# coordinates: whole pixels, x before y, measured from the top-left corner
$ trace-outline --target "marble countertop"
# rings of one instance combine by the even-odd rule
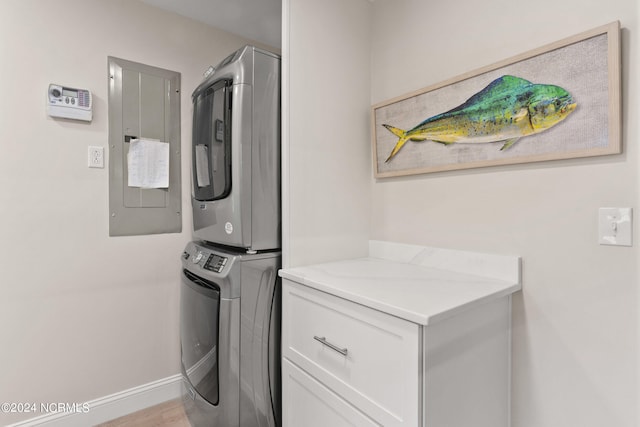
[[[516,256],[504,256],[407,245],[389,242],[370,241],[368,257],[286,269],[280,271],[280,276],[304,285],[422,325],[429,325],[485,302],[509,295],[521,289],[520,276],[520,258]]]

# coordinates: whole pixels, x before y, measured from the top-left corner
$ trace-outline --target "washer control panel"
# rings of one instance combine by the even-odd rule
[[[205,270],[219,274],[223,273],[227,264],[232,265],[234,256],[212,251],[207,248],[191,243],[190,243],[184,251],[182,255],[183,262],[195,265]]]
[[[204,265],[204,269],[215,272],[220,273],[224,268],[227,262],[228,258],[213,254],[211,254]]]
[[[203,259],[204,255],[201,251],[198,251],[192,258],[192,262],[195,264],[197,264]]]

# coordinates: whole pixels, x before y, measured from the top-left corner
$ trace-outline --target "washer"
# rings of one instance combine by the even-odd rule
[[[182,256],[181,305],[181,353],[185,411],[193,426],[238,427],[275,427],[280,425],[280,280],[276,274],[281,262],[281,252],[249,254],[227,247],[215,246],[202,242],[189,242]]]

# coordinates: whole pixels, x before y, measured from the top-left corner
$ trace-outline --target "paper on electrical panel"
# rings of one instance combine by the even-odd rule
[[[127,155],[128,171],[128,187],[153,188],[169,188],[169,169],[170,147],[169,143],[154,140],[142,139],[135,139],[130,141],[129,151]]]

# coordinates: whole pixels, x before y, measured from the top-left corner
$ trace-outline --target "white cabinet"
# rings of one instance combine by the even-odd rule
[[[422,265],[399,261],[368,258],[283,270],[282,352],[283,360],[283,427],[374,426],[397,427],[509,427],[510,400],[511,294],[519,290],[519,258],[482,257],[475,254],[458,257],[472,266],[473,274],[439,269],[427,264],[450,258],[451,253],[429,249],[427,253],[417,251],[414,247],[401,247],[409,260],[421,259]],[[498,271],[497,277],[491,277],[491,271]]]
[[[300,368],[383,426],[416,426],[419,418],[418,402],[420,390],[419,326],[415,324],[284,279],[283,288],[283,322],[282,327],[283,357]],[[291,395],[289,388],[294,386],[290,378],[284,378],[284,395]],[[288,403],[289,413],[303,410]],[[285,423],[285,425],[301,427],[306,424]]]

